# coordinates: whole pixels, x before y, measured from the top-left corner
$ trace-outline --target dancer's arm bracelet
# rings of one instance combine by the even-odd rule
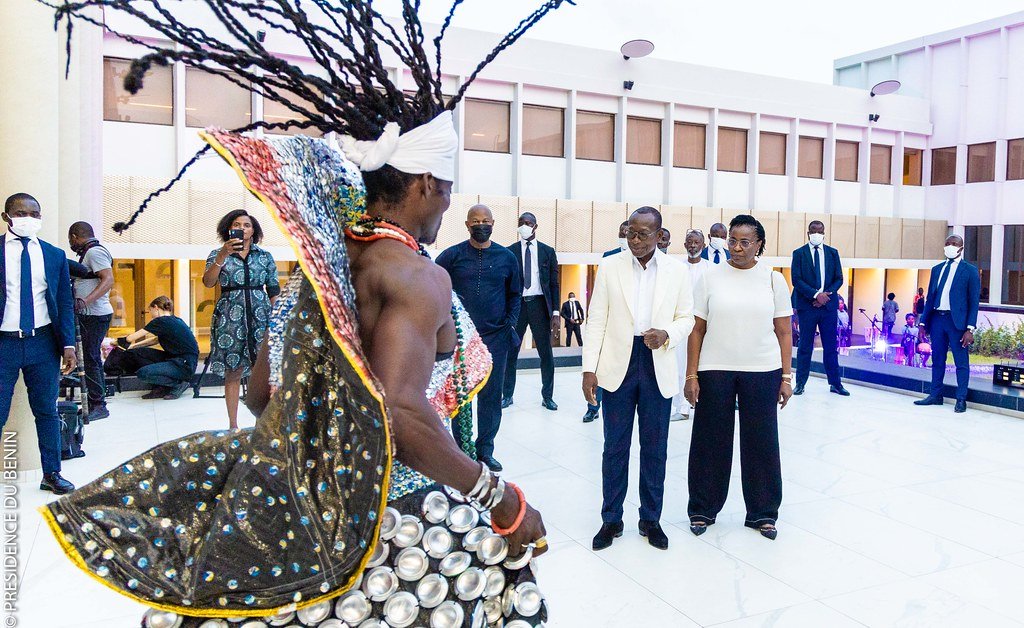
[[[501,536],[508,536],[514,533],[520,526],[525,516],[527,504],[522,490],[517,485],[507,482],[507,486],[511,488],[516,494],[519,500],[519,511],[512,525],[508,528],[500,528],[493,520],[493,514],[491,524],[493,532]]]

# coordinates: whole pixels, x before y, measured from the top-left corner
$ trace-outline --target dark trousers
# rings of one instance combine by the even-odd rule
[[[939,398],[943,398],[943,383],[948,350],[952,352],[956,368],[957,388],[956,397],[957,401],[966,401],[970,376],[968,350],[960,344],[961,339],[966,330],[956,328],[948,311],[935,310],[931,313],[929,321],[929,333],[931,338],[932,356],[932,376],[931,395]]]
[[[0,430],[8,421],[15,384],[20,372],[23,376],[28,395],[29,404],[35,419],[37,437],[43,473],[59,472],[61,468],[61,425],[57,410],[58,389],[60,378],[60,364],[62,349],[51,327],[31,338],[0,337],[0,411]]]
[[[505,341],[492,346],[488,346],[492,357],[493,365],[489,379],[477,396],[477,430],[476,449],[478,457],[488,457],[493,456],[494,448],[494,440],[499,429],[502,416],[501,400],[507,360],[510,349]]]
[[[172,388],[182,383],[191,381],[195,373],[190,373],[188,369],[165,353],[165,352],[147,347],[147,348],[132,349],[127,353],[136,355],[132,356],[139,362],[147,362],[144,366],[137,368],[136,375],[140,381],[156,386],[161,386]]]
[[[582,347],[583,345],[581,333],[581,326],[573,323],[566,323],[565,331],[566,335],[566,347],[570,347],[573,336],[577,339],[578,346]]]
[[[691,521],[714,523],[727,498],[731,472],[737,399],[739,406],[741,474],[746,512],[746,525],[755,527],[776,521],[782,496],[782,483],[777,418],[777,405],[782,373],[781,369],[767,372],[702,371],[698,373],[699,397],[693,421],[688,467],[689,504],[688,511]]]
[[[838,320],[837,311],[824,308],[812,308],[797,311],[800,335],[797,354],[796,385],[800,386],[805,384],[809,376],[816,329],[819,332],[823,351],[823,362],[828,382],[832,386],[841,386],[841,380],[839,374],[837,338],[837,328]]]
[[[554,364],[550,338],[551,334],[550,325],[551,311],[547,310],[546,302],[543,296],[523,297],[518,320],[516,324],[516,333],[521,339],[524,335],[528,325],[536,343],[541,365],[542,385],[542,399],[551,399],[553,394]],[[516,364],[522,344],[509,351],[508,355],[502,395],[506,398],[513,398],[516,382]]]
[[[88,393],[89,407],[94,408],[105,405],[105,382],[101,349],[102,342],[109,330],[112,314],[95,316],[81,314],[78,318],[81,336],[87,389]]]
[[[628,485],[629,459],[634,417],[638,417],[640,452],[640,520],[659,521],[662,510],[667,452],[667,444],[671,399],[663,396],[657,384],[652,352],[644,345],[642,337],[635,337],[629,364],[623,383],[616,391],[605,390],[603,394],[604,444],[602,466],[602,484],[603,492],[602,519],[605,523],[622,521],[623,505]]]

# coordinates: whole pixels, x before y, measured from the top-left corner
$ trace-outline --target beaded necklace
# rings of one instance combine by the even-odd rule
[[[456,395],[456,413],[453,419],[457,425],[461,449],[472,458],[476,458],[475,444],[472,438],[473,423],[471,408],[469,401],[469,377],[463,349],[466,345],[465,333],[456,307],[453,301],[451,312],[457,335],[457,344],[454,358],[455,362],[452,376]],[[394,221],[377,216],[365,215],[346,229],[346,235],[354,240],[362,242],[371,242],[384,239],[393,239],[401,242],[422,256],[429,257],[422,245],[406,230]]]

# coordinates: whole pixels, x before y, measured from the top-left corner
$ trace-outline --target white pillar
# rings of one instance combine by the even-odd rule
[[[60,208],[59,174],[61,145],[59,131],[59,80],[64,80],[59,66],[58,39],[54,31],[52,10],[35,2],[0,2],[0,84],[4,85],[0,92],[0,195],[4,199],[16,192],[29,193],[39,201],[43,214],[43,228],[39,235],[48,242],[58,243]],[[23,472],[40,468],[40,464],[33,417],[29,408],[25,389],[20,382],[15,388],[11,410],[5,429],[18,433],[18,469]]]

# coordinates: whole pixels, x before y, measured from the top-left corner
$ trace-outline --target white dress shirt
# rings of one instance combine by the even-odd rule
[[[695,264],[692,260],[687,259],[687,268],[689,272],[691,281],[691,286],[695,287],[700,279],[711,265],[711,262],[702,258],[699,258]]]
[[[644,269],[636,257],[632,257],[634,280],[634,310],[636,314],[634,320],[634,335],[639,336],[651,328],[651,323],[658,266],[658,258],[663,254],[656,250],[654,254],[648,262]]]
[[[524,280],[524,285],[523,296],[539,296],[543,295],[543,289],[540,281],[538,251],[538,244],[536,239],[531,240],[521,240],[523,259],[523,265],[522,270],[524,279],[526,276],[526,264],[527,246],[529,245],[531,264],[530,275],[531,279],[529,288],[526,284]]]
[[[949,264],[947,279],[935,307],[936,310],[947,311],[951,310],[950,301],[950,292],[954,277],[957,271],[961,259],[958,257]],[[940,268],[937,282],[941,281],[942,275],[946,271],[945,264]]]
[[[815,297],[824,290],[825,282],[825,264],[826,266],[824,244],[818,246],[820,250],[818,251],[820,258],[820,282],[815,293]],[[810,242],[807,244],[811,257],[812,267],[813,269],[814,251],[815,247]]]
[[[6,272],[6,303],[0,331],[11,331],[15,332],[20,330],[21,302],[21,258],[24,244],[13,233],[7,232],[5,244]],[[38,238],[32,237],[29,242],[28,249],[31,264],[34,324],[37,329],[51,323],[45,299],[47,288],[43,254]]]

